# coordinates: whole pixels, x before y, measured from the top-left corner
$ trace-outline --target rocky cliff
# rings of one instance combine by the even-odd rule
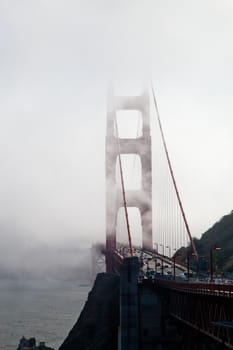
[[[117,350],[117,339],[119,320],[119,276],[103,273],[97,275],[93,288],[89,294],[88,299],[80,316],[76,323],[59,349],[60,350]]]

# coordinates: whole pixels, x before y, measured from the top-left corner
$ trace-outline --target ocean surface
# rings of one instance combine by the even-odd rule
[[[0,280],[0,350],[16,350],[20,339],[23,335],[26,337],[35,337],[37,341],[45,341],[47,345],[57,350],[64,340],[76,321],[84,305],[91,287],[87,284],[78,284],[78,282],[54,281],[32,281]]]

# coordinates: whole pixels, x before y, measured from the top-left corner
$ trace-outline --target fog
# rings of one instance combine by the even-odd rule
[[[80,265],[78,256],[93,243],[105,241],[105,141],[108,85],[113,82],[116,93],[132,95],[139,92],[152,80],[154,84],[161,116],[174,170],[192,232],[198,237],[222,216],[232,210],[233,186],[232,140],[233,118],[233,48],[232,44],[233,24],[233,3],[228,0],[217,1],[209,0],[186,1],[182,0],[114,1],[110,0],[92,1],[33,1],[0,0],[0,160],[1,177],[0,186],[0,262],[3,270],[13,274],[17,268],[23,271],[31,266],[35,271],[42,270],[47,274],[46,266],[55,266],[60,272],[62,263],[69,267]],[[44,268],[38,268],[43,259]],[[152,138],[156,135],[152,125]],[[56,258],[57,254],[61,256],[58,264]],[[86,256],[81,263],[86,265]]]
[[[8,233],[6,228],[1,232],[5,232],[1,235],[1,249],[2,253],[0,259],[0,279],[8,280],[11,279],[15,279],[19,281],[25,281],[29,279],[42,279],[48,281],[54,280],[75,281],[77,283],[90,282],[92,277],[91,273],[91,253],[90,249],[78,246],[77,241],[73,241],[69,239],[68,243],[58,244],[55,242],[48,243],[36,240],[31,237],[27,239],[16,231],[13,231],[12,235],[15,241],[9,240],[10,231]],[[3,235],[6,231],[8,235]]]

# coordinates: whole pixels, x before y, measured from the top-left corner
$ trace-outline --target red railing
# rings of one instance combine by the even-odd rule
[[[185,293],[193,294],[212,295],[222,297],[226,297],[233,298],[233,285],[218,284],[212,283],[187,283],[183,282],[169,281],[161,279],[156,279],[149,281],[150,280],[145,280],[146,283],[151,283],[156,286],[160,288],[164,288],[172,290],[174,290]]]

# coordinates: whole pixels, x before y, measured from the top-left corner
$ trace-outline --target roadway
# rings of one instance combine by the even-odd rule
[[[162,278],[166,280],[173,280],[192,283],[210,284],[210,277],[201,275],[197,276],[196,272],[191,269],[189,271],[189,277],[187,267],[176,262],[175,263],[175,269],[174,266],[174,259],[162,255],[156,252],[145,251],[140,248],[134,248],[133,252],[134,256],[138,256],[140,264],[139,280],[146,279]],[[212,283],[223,285],[233,285],[233,280],[229,279],[221,278],[214,278]],[[128,248],[124,247],[118,247],[118,253],[123,257],[130,256]]]

